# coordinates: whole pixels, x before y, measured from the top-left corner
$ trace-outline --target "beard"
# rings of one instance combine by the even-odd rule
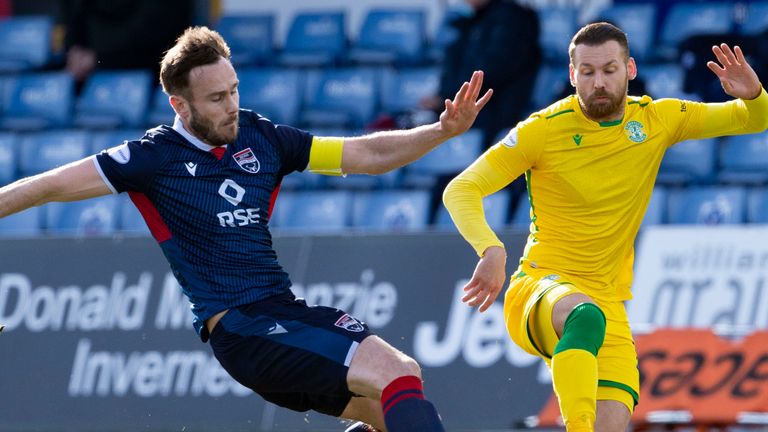
[[[209,144],[215,146],[222,146],[232,142],[237,138],[238,132],[238,114],[231,118],[223,132],[218,132],[213,122],[201,115],[194,107],[190,107],[191,109],[190,127],[193,133]],[[230,132],[228,128],[234,121],[234,129]]]
[[[626,101],[628,84],[626,82],[623,87],[617,93],[612,94],[604,90],[597,90],[585,100],[580,94],[579,98],[583,110],[588,117],[592,119],[603,119],[612,117],[620,112]],[[609,100],[597,100],[598,97],[605,97]]]

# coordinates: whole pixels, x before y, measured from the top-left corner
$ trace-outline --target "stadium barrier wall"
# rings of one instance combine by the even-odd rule
[[[0,431],[116,431],[140,429],[150,431],[275,431],[344,430],[337,420],[314,413],[294,413],[266,403],[230,379],[191,329],[191,313],[158,247],[148,238],[3,240],[0,250],[0,323],[7,327],[0,337],[0,387],[5,395],[0,406]],[[551,384],[544,364],[515,347],[506,336],[500,300],[482,315],[460,303],[461,289],[477,263],[473,250],[452,232],[396,235],[281,236],[274,239],[278,255],[292,277],[296,293],[310,302],[340,307],[367,322],[374,331],[422,363],[428,397],[435,402],[449,430],[507,429],[552,407]],[[768,228],[661,228],[644,231],[637,252],[635,298],[628,306],[634,328],[667,330],[638,337],[644,383],[636,421],[642,423],[665,409],[700,416],[708,401],[742,410],[741,418],[759,419],[766,401],[767,362],[765,335],[757,334],[743,341],[722,341],[708,329],[713,326],[742,334],[767,329]],[[514,231],[501,234],[510,254],[508,273],[517,265],[513,253],[522,250],[526,235]],[[694,358],[702,358],[709,372],[690,375]],[[737,397],[726,404],[719,398],[737,388],[748,397]],[[696,385],[712,400],[688,394]],[[658,398],[650,386],[657,382],[662,390]]]

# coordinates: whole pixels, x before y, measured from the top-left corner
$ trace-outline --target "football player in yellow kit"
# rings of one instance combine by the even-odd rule
[[[571,40],[569,74],[577,93],[555,103],[521,122],[448,185],[442,198],[456,226],[480,257],[471,279],[465,287],[464,301],[483,312],[493,303],[504,285],[506,252],[502,243],[489,227],[482,211],[482,198],[505,187],[524,172],[531,205],[530,232],[524,254],[506,292],[503,309],[510,337],[527,352],[544,358],[550,366],[560,410],[568,430],[624,431],[639,397],[637,357],[623,302],[631,297],[633,244],[649,201],[664,152],[669,146],[684,140],[760,132],[768,128],[768,95],[739,47],[721,45],[712,47],[717,62],[710,61],[707,66],[718,76],[726,93],[736,99],[722,104],[627,96],[628,81],[637,75],[637,66],[630,56],[626,33],[608,23],[594,23],[581,28]]]

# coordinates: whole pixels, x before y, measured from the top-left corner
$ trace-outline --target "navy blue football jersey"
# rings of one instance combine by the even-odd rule
[[[209,337],[204,322],[220,311],[260,300],[289,290],[291,283],[287,274],[278,263],[268,226],[269,217],[282,177],[289,173],[304,170],[308,165],[312,136],[306,132],[285,125],[275,125],[252,111],[240,110],[238,139],[228,145],[221,159],[204,147],[209,147],[186,132],[178,119],[173,128],[164,125],[150,130],[140,140],[127,142],[96,155],[96,165],[113,193],[127,192],[141,213],[165,255],[177,280],[191,303],[194,316],[194,327],[204,341]]]

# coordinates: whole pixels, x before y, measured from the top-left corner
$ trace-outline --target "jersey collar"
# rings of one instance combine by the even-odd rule
[[[212,149],[217,147],[205,143],[198,138],[194,136],[186,130],[181,119],[179,115],[176,115],[174,121],[172,128],[181,135],[189,142],[198,148],[206,152],[208,152]],[[224,144],[223,148],[227,148]]]

